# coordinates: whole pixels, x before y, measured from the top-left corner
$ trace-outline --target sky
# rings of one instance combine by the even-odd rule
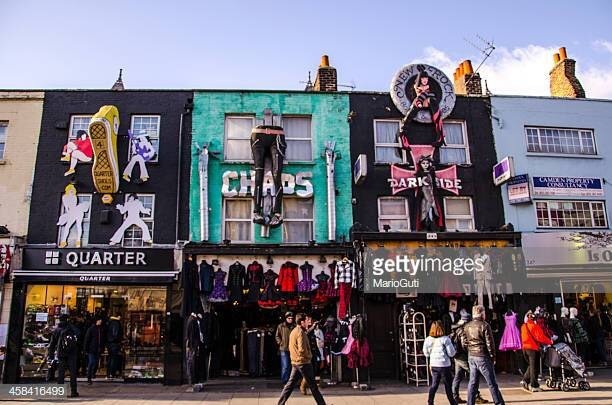
[[[340,90],[375,91],[389,91],[390,78],[405,64],[420,62],[437,66],[450,77],[460,60],[470,59],[475,68],[483,61],[484,41],[492,41],[495,49],[479,70],[492,94],[549,95],[548,74],[553,65],[552,56],[560,46],[566,46],[569,57],[577,60],[577,74],[589,98],[612,98],[612,1],[520,0],[495,1],[487,0],[419,2],[409,1],[338,1],[158,0],[0,0],[0,89],[106,89],[112,87],[120,67],[124,69],[124,84],[129,89],[253,89],[302,90],[311,70],[313,80],[322,54],[329,54],[331,65],[337,68]]]

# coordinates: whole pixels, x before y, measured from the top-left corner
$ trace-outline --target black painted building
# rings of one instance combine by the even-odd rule
[[[83,333],[96,317],[118,317],[122,325],[122,370],[115,376],[126,379],[181,383],[182,324],[177,309],[177,282],[180,258],[179,241],[188,239],[188,205],[180,202],[187,201],[191,142],[191,116],[193,93],[186,91],[46,91],[32,192],[28,239],[21,268],[15,274],[7,358],[4,381],[12,382],[43,378],[47,368],[45,358],[49,333],[59,321],[61,314],[68,315]],[[116,145],[117,154],[118,190],[109,194],[100,193],[94,181],[92,168],[108,170],[101,155],[114,147],[105,137],[95,139],[89,125],[92,118],[104,105],[117,107],[119,121]],[[102,355],[98,377],[107,376],[106,358]],[[116,124],[112,109],[107,109],[109,122],[105,134]],[[80,359],[80,367],[85,367],[85,359]],[[80,223],[82,231],[80,238],[77,232]]]

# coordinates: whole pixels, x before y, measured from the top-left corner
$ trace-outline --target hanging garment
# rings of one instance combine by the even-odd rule
[[[348,259],[345,263],[344,259],[336,264],[335,275],[334,280],[336,288],[339,288],[339,284],[343,283],[350,284],[352,288],[356,288],[356,282],[355,267],[353,262]]]
[[[261,288],[263,287],[264,277],[263,266],[256,261],[247,266],[247,283],[248,287],[247,300],[248,303],[257,303],[258,300],[261,293]]]
[[[281,298],[279,293],[276,287],[275,282],[278,276],[271,268],[264,273],[264,290],[260,295],[258,303],[260,307],[264,308],[269,309],[277,308],[281,303]]]
[[[520,332],[517,326],[516,314],[512,311],[510,315],[504,315],[505,324],[505,328],[502,336],[500,341],[499,350],[502,351],[511,351],[520,350],[522,347],[522,343],[521,339]]]
[[[199,269],[200,291],[200,295],[210,295],[213,289],[214,281],[214,270],[213,266],[209,264],[205,260],[200,263]]]
[[[352,289],[351,283],[339,283],[339,287],[338,289],[340,294],[340,298],[338,304],[338,319],[344,319],[347,315],[349,310],[350,304],[350,300]]]
[[[227,291],[225,284],[225,278],[227,273],[219,268],[214,275],[214,285],[213,290],[209,298],[209,301],[214,302],[224,302],[228,301]]]
[[[299,266],[302,273],[302,280],[298,284],[298,292],[310,292],[317,288],[317,284],[315,280],[312,279],[312,274],[313,266],[307,262]]]
[[[333,354],[340,354],[345,346],[350,334],[349,327],[349,323],[344,321],[340,321],[338,330],[335,341],[332,345],[331,350]]]
[[[199,312],[200,303],[199,298],[199,283],[198,268],[195,262],[191,260],[185,260],[182,267],[180,284],[183,291],[183,301],[181,307],[181,314],[183,318],[188,317],[191,313],[195,313]]]
[[[187,320],[186,326],[185,355],[186,357],[187,373],[189,384],[193,385],[201,382],[202,374],[199,365],[199,357],[202,346],[202,335],[200,329],[200,325],[198,317],[194,315],[190,315]]]
[[[347,338],[344,346],[341,351],[341,354],[348,355],[352,349],[352,345],[355,339],[354,340],[352,328],[352,324],[349,324],[348,331],[349,334]]]
[[[294,263],[290,262],[285,262],[281,267],[278,279],[277,284],[281,293],[289,294],[297,292],[298,278],[298,265]]]
[[[352,333],[354,339],[361,340],[366,337],[365,336],[366,332],[365,325],[365,321],[361,315],[356,315],[354,320],[351,325]]]
[[[352,345],[351,350],[347,356],[348,362],[348,367],[352,369],[357,368],[366,368],[370,366],[373,362],[373,355],[370,349],[369,343],[366,337],[362,340],[354,340]]]
[[[319,305],[324,304],[328,301],[328,297],[329,283],[330,276],[322,272],[315,277],[317,282],[318,287],[312,300],[312,305]]]
[[[229,301],[241,303],[243,299],[243,291],[246,287],[246,271],[245,266],[238,262],[236,262],[229,267],[228,281],[227,285],[229,292]]]
[[[339,292],[338,291],[335,287],[335,275],[337,262],[334,260],[330,265],[329,263],[328,268],[330,271],[331,279],[329,282],[327,290],[327,297],[332,298],[338,297],[339,296]]]
[[[314,330],[314,334],[316,341],[316,346],[318,350],[319,354],[320,361],[322,361],[325,359],[325,355],[324,351],[325,343],[324,330],[319,327],[318,327]]]

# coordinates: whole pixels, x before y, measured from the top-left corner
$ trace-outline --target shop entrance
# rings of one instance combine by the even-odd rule
[[[47,352],[52,333],[62,314],[68,315],[72,322],[81,332],[80,342],[81,346],[87,329],[93,324],[96,317],[101,317],[105,326],[111,316],[118,318],[122,326],[121,353],[121,376],[125,379],[149,379],[164,378],[164,331],[166,307],[166,286],[98,286],[76,285],[28,285],[27,290],[23,337],[20,361],[20,373],[22,378],[46,378],[48,371]],[[108,351],[106,349],[100,359],[97,377],[102,378],[107,376]],[[78,362],[79,377],[86,377],[87,356],[81,349]]]

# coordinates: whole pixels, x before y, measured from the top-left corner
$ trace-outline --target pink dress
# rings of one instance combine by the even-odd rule
[[[519,330],[516,323],[516,315],[513,311],[510,315],[504,315],[505,323],[505,327],[504,332],[501,338],[499,349],[501,351],[511,351],[520,350],[522,346],[522,343]]]

